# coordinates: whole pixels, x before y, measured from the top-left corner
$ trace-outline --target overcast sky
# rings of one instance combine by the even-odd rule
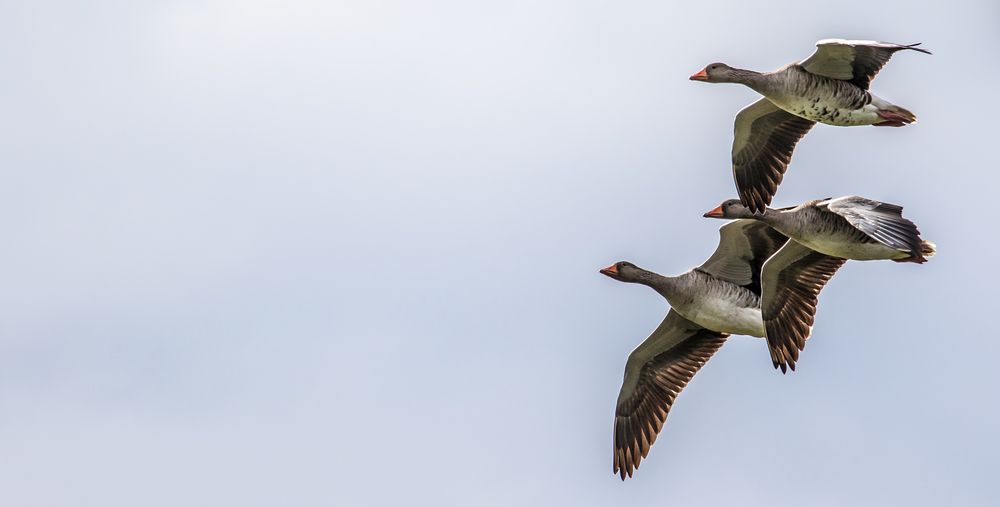
[[[0,503],[6,506],[703,505],[996,505],[1000,421],[996,206],[1000,7],[993,1],[909,2],[743,2],[449,1],[46,1],[0,3],[0,400]],[[816,127],[800,144],[775,204],[851,193],[900,204],[940,252],[927,265],[849,262],[823,293],[813,336],[794,375],[775,372],[762,339],[734,336],[679,397],[661,436],[634,478],[622,484],[612,473],[612,417],[626,356],[662,319],[666,303],[649,289],[603,278],[596,270],[621,259],[670,275],[699,264],[715,250],[719,222],[700,215],[735,194],[729,166],[733,115],[757,96],[741,86],[692,83],[686,77],[713,61],[764,71],[810,55],[815,41],[829,36],[923,43],[934,56],[908,52],[896,56],[872,84],[876,94],[916,112],[920,123],[901,129]]]

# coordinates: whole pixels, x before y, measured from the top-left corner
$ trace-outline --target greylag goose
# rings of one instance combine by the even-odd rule
[[[703,215],[712,218],[751,219],[764,223],[820,255],[830,259],[825,265],[832,267],[834,259],[875,260],[922,263],[935,254],[936,248],[933,243],[921,239],[919,229],[909,220],[902,217],[902,207],[856,196],[809,201],[798,206],[780,209],[765,208],[763,214],[754,214],[737,199],[728,200]],[[809,335],[820,286],[809,292],[779,291],[775,297],[768,297],[767,291],[769,287],[766,282],[762,311],[768,344],[775,367],[794,367]],[[814,277],[810,269],[792,270],[787,273],[799,277]],[[811,284],[805,279],[797,281],[797,287],[807,287]],[[808,309],[803,319],[802,308]]]
[[[768,298],[788,298],[787,294],[807,293],[815,287],[823,285],[844,261],[820,254],[792,241],[764,223],[753,220],[737,220],[720,227],[720,246],[703,265],[675,277],[663,276],[622,261],[601,270],[603,274],[620,281],[647,285],[663,296],[671,307],[662,323],[629,355],[616,408],[614,435],[614,470],[623,479],[630,477],[648,453],[663,425],[677,395],[698,371],[724,343],[730,333],[764,337],[766,332],[761,313],[761,300],[767,305]],[[810,304],[797,312],[804,319],[815,312],[815,297]]]
[[[691,80],[715,83],[740,83],[765,96],[741,110],[736,116],[732,158],[734,178],[741,201],[755,213],[761,212],[771,201],[789,163],[796,144],[817,122],[838,126],[852,126],[867,125],[900,127],[917,121],[913,113],[876,96],[868,91],[870,82],[896,51],[911,50],[931,54],[915,44],[903,45],[871,41],[827,39],[817,42],[817,50],[806,59],[771,72],[758,72],[733,68],[723,63],[713,63],[691,76]]]

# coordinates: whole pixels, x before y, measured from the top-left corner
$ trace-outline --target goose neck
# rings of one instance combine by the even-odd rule
[[[767,75],[759,72],[743,69],[738,69],[734,68],[730,73],[730,78],[733,82],[745,85],[757,91],[766,88],[767,80]]]
[[[650,273],[650,277],[647,281],[643,282],[669,301],[678,294],[680,289],[679,286],[680,284],[679,277],[670,277],[661,275],[654,273]]]

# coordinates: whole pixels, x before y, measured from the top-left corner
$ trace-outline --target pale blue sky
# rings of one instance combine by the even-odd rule
[[[0,3],[0,232],[0,503],[6,506],[685,505],[996,505],[1000,417],[996,288],[996,133],[1000,7],[994,2],[773,2],[560,2],[57,1]],[[941,252],[928,264],[849,263],[824,291],[814,334],[794,376],[774,372],[762,340],[735,336],[680,395],[664,431],[634,479],[623,483],[611,474],[612,415],[626,356],[662,318],[666,304],[649,289],[609,281],[596,270],[622,258],[669,275],[701,263],[715,248],[719,223],[700,214],[735,194],[728,165],[733,115],[756,97],[744,87],[690,83],[686,77],[712,61],[763,71],[809,55],[815,40],[831,36],[923,43],[936,54],[899,53],[873,84],[874,92],[917,113],[920,123],[901,129],[816,127],[800,145],[775,202],[783,206],[816,197],[856,194],[901,204]]]

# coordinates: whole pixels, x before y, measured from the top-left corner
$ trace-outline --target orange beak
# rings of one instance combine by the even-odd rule
[[[600,273],[604,274],[609,276],[618,274],[618,272],[616,264],[612,264],[612,265],[600,270]]]
[[[689,77],[690,80],[701,81],[708,81],[708,78],[709,79],[705,68],[693,75]]]
[[[725,216],[721,205],[705,213],[702,217],[711,218],[724,218]]]

